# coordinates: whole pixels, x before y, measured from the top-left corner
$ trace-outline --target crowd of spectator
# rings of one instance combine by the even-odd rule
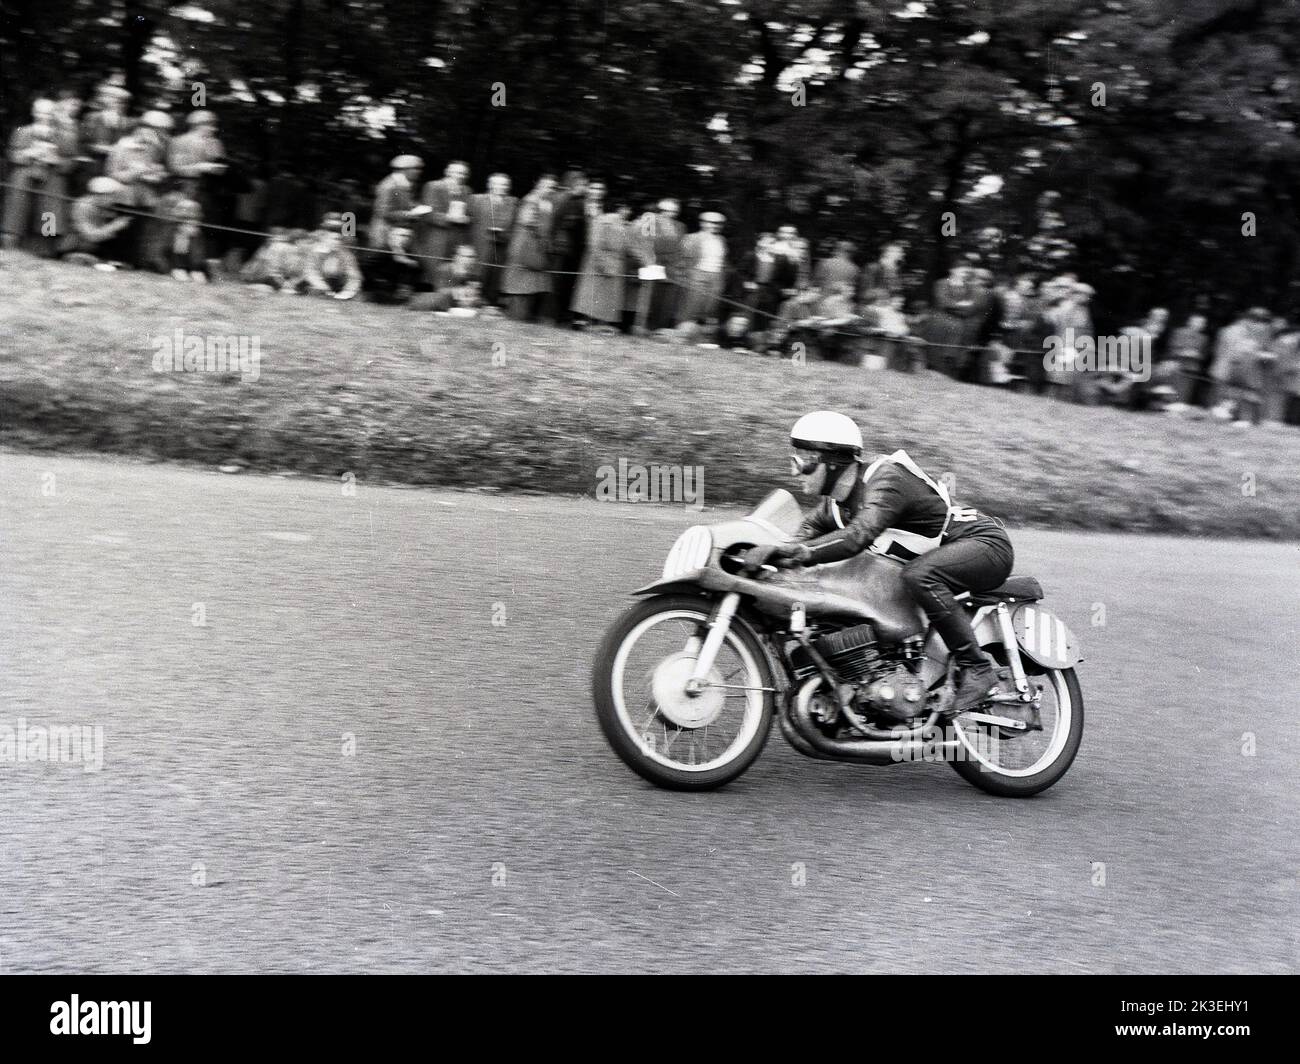
[[[1000,277],[971,253],[919,299],[903,242],[889,242],[862,265],[856,243],[841,237],[815,249],[791,224],[783,225],[742,249],[726,236],[727,217],[704,209],[690,232],[675,197],[636,205],[580,171],[542,175],[518,198],[506,173],[493,173],[476,193],[467,164],[453,160],[438,178],[424,182],[424,162],[414,154],[397,155],[363,210],[327,212],[311,229],[268,224],[266,182],[249,181],[233,196],[215,112],[192,108],[180,121],[163,107],[128,115],[129,94],[118,78],[109,78],[87,103],[73,90],[34,101],[31,122],[14,130],[9,141],[3,215],[3,245],[108,269],[155,270],[187,283],[232,278],[270,291],[395,304],[465,316],[490,312],[571,327],[661,334],[682,342],[767,354],[792,352],[907,370],[929,367],[970,382],[1020,389],[1081,403],[1182,412],[1204,411],[1244,425],[1269,420],[1300,424],[1300,329],[1255,307],[1210,338],[1205,316],[1194,314],[1176,329],[1162,307],[1121,332],[1155,355],[1149,380],[1131,370],[1079,373],[1068,365],[1049,369],[1042,354],[1049,337],[1093,338],[1092,288],[1074,275]]]

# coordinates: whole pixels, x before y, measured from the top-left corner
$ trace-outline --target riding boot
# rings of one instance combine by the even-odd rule
[[[992,689],[996,687],[998,679],[992,660],[979,648],[974,631],[965,612],[959,608],[931,618],[932,624],[950,650],[959,671],[955,699],[950,711],[954,715],[974,709],[987,699]]]

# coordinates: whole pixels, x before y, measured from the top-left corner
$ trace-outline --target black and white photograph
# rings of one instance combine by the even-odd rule
[[[881,1021],[920,998],[993,1007],[972,976],[1088,976],[1082,992],[1135,977],[1214,978],[1101,995],[1080,1014],[1112,1041],[1250,1039],[1253,995],[1230,978],[1296,974],[1300,950],[1300,4],[1280,0],[3,0],[0,39],[0,977],[601,975],[953,976],[845,987]],[[76,984],[32,1021],[51,1038],[149,1043],[149,1014]],[[997,992],[1012,1016],[1055,984],[1026,979]]]

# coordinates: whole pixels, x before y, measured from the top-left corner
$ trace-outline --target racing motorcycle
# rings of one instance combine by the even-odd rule
[[[594,664],[593,691],[598,723],[614,751],[634,772],[664,788],[701,791],[723,786],[746,772],[763,750],[774,715],[791,746],[808,757],[876,765],[944,760],[969,783],[996,796],[1027,797],[1049,788],[1067,772],[1080,746],[1085,710],[1075,666],[1081,661],[1077,639],[1065,623],[1042,605],[1043,589],[1033,577],[1013,576],[994,591],[957,596],[969,612],[980,646],[997,662],[999,682],[987,700],[968,712],[953,714],[956,669],[947,649],[901,581],[902,561],[888,553],[892,542],[888,532],[855,558],[810,568],[745,570],[743,555],[752,546],[788,542],[802,525],[803,513],[791,493],[778,489],[746,517],[685,530],[670,549],[660,578],[633,593],[643,599],[618,618],[601,641]]]

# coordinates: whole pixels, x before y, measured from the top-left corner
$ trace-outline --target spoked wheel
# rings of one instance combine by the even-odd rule
[[[593,679],[593,692],[598,721],[613,750],[634,771],[662,788],[703,791],[721,786],[741,775],[757,758],[767,738],[774,710],[774,685],[763,650],[747,626],[734,620],[711,670],[697,694],[686,689],[706,635],[712,602],[696,596],[670,595],[647,600],[630,609],[610,628],[597,651]]]
[[[998,796],[1026,797],[1039,793],[1056,783],[1070,767],[1080,747],[1084,718],[1083,699],[1075,671],[1068,668],[1030,677],[1030,682],[1043,688],[1040,705],[1041,731],[1020,732],[972,721],[967,713],[955,718],[952,725],[961,745],[949,762],[957,773],[973,785]],[[982,711],[997,714],[997,707]]]

